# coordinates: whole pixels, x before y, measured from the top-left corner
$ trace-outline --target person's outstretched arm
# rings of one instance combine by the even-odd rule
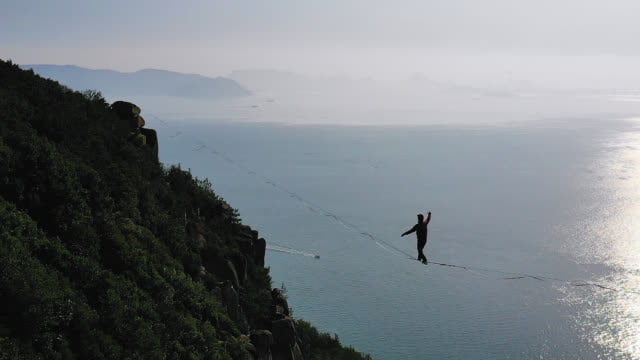
[[[431,212],[428,212],[428,215],[426,220],[426,224],[430,224],[429,223],[431,219]]]
[[[414,225],[411,229],[405,232],[401,235],[401,237],[407,235],[416,231],[417,227],[417,225]]]

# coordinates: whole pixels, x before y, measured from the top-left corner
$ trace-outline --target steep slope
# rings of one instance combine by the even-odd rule
[[[342,347],[337,340],[317,331],[303,321],[290,318],[285,296],[272,287],[268,269],[264,267],[265,240],[258,237],[258,233],[242,223],[236,211],[214,193],[208,180],[193,178],[189,172],[159,164],[153,148],[131,137],[130,121],[120,118],[97,92],[79,93],[23,70],[9,62],[0,61],[0,305],[0,359],[354,359],[364,358],[352,349]]]

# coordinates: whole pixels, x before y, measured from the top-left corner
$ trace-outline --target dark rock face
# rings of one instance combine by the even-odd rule
[[[256,348],[251,342],[250,337],[244,334],[239,336],[240,339],[244,344],[248,352],[252,355],[251,359],[255,359],[257,353]]]
[[[239,233],[236,239],[238,243],[240,246],[241,251],[246,254],[251,252],[251,250],[254,240],[254,238],[251,229],[249,228]]]
[[[239,286],[243,286],[248,278],[248,268],[247,257],[240,255],[236,255],[231,258],[230,263],[230,267],[237,277],[238,282]]]
[[[262,266],[264,266],[264,262],[266,247],[266,241],[264,238],[260,238],[255,241],[254,240],[253,249],[253,255],[254,261],[257,265]]]
[[[225,259],[214,253],[208,252],[203,252],[202,257],[204,267],[216,277],[216,279],[223,281],[229,281],[233,286],[236,291],[240,291],[241,285],[240,278],[238,277],[238,273],[234,264],[230,259]]]
[[[268,330],[257,330],[252,332],[250,336],[251,342],[254,345],[256,352],[255,351],[256,360],[272,360],[271,350],[270,349],[274,341],[272,333]]]
[[[285,317],[285,318],[273,321],[272,326],[272,332],[274,336],[274,343],[272,347],[273,360],[302,360],[302,353],[297,343],[296,329],[293,320],[289,317]]]
[[[236,289],[240,289],[240,282],[237,271],[235,267],[235,266],[231,260],[226,260],[227,268],[226,275],[225,279],[231,280],[233,284]]]
[[[153,129],[148,129],[140,127],[139,130],[140,134],[145,137],[145,144],[150,147],[152,151],[156,158],[158,158],[158,154],[159,150],[157,135],[156,131]]]
[[[9,316],[4,314],[0,313],[0,337],[7,336],[11,335],[11,329],[8,328],[3,325],[4,324],[8,323],[8,320]]]
[[[254,230],[249,227],[245,227],[241,233],[237,240],[240,245],[242,252],[252,260],[256,265],[260,266],[264,266],[264,260],[266,248],[266,239],[258,237],[259,235],[258,231]]]
[[[239,317],[239,313],[240,309],[238,293],[237,292],[230,281],[226,281],[224,285],[222,291],[224,302],[227,308],[227,311],[229,315],[233,320],[237,320]]]
[[[273,321],[272,324],[272,332],[274,336],[274,345],[280,345],[293,346],[296,341],[296,335],[295,326],[293,320],[289,317],[285,317],[285,318]]]
[[[298,343],[296,343],[293,348],[292,351],[293,359],[296,360],[304,360],[304,356],[303,356],[302,352]]]
[[[226,307],[230,318],[237,324],[239,328],[243,333],[247,333],[249,329],[248,321],[240,305],[240,300],[238,292],[234,287],[231,281],[226,281],[223,286],[222,293],[223,301]]]
[[[274,312],[276,315],[285,316],[289,316],[290,312],[287,300],[285,296],[280,289],[274,288],[271,293],[273,302],[275,307]]]
[[[140,107],[132,103],[123,101],[116,101],[110,106],[111,110],[115,112],[121,120],[126,121],[130,130],[130,138],[141,145],[149,146],[157,160],[158,156],[158,142],[156,130],[143,128],[146,123],[143,117],[140,115],[141,111]]]
[[[115,101],[110,107],[118,116],[121,119],[127,121],[129,125],[131,130],[138,128],[144,125],[145,123],[144,119],[140,116],[141,110],[138,106],[132,103],[123,101]]]

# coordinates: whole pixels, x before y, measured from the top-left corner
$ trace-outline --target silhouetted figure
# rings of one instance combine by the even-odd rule
[[[401,236],[404,236],[414,232],[416,232],[417,240],[418,260],[426,264],[427,263],[427,259],[423,252],[423,248],[425,247],[427,240],[427,227],[430,221],[431,217],[431,212],[428,212],[428,216],[425,222],[422,214],[417,214],[418,223],[409,230],[402,234]]]

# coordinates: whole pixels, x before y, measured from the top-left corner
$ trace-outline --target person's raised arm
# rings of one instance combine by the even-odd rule
[[[407,235],[416,231],[417,227],[417,225],[414,225],[411,229],[405,232],[401,235],[401,237]]]
[[[426,224],[430,224],[429,223],[431,219],[431,212],[428,212],[428,215],[426,220]]]

